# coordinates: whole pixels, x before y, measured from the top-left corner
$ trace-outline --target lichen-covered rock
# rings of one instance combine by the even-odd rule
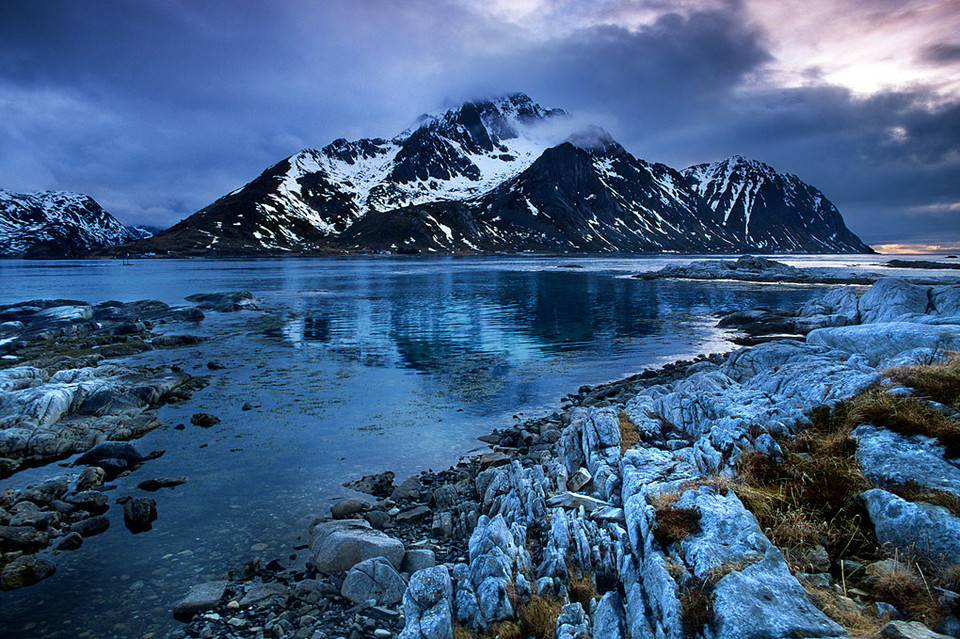
[[[392,605],[401,602],[406,587],[406,583],[391,563],[383,557],[373,557],[357,564],[350,569],[342,585],[341,594],[346,598],[356,603],[372,600],[376,601],[377,605]]]
[[[598,603],[593,616],[592,636],[596,639],[620,639],[625,636],[626,627],[624,607],[616,590],[605,593]]]
[[[905,352],[921,348],[952,351],[960,350],[960,326],[953,324],[932,324],[915,322],[900,321],[875,324],[818,329],[811,332],[807,337],[807,344],[817,345],[865,356],[872,367],[887,367],[891,360]]]
[[[403,607],[406,619],[404,628],[399,635],[400,639],[453,639],[453,613],[452,608],[453,592],[450,574],[447,568],[441,565],[419,571],[412,576],[403,598]]]
[[[844,629],[824,615],[808,598],[803,588],[791,574],[780,552],[772,545],[766,552],[763,560],[740,571],[732,571],[719,580],[714,591],[714,606],[716,639],[766,639],[801,636],[812,637],[838,637],[847,634]]]
[[[53,575],[56,570],[56,566],[52,561],[31,555],[16,558],[0,570],[0,590],[11,590],[32,585]]]
[[[885,278],[878,281],[866,292],[861,297],[858,304],[861,323],[866,324],[870,323],[889,322],[907,314],[923,314],[927,312],[930,302],[927,287],[919,286],[894,278]]]
[[[879,542],[901,549],[911,549],[932,560],[960,564],[960,519],[945,508],[920,502],[912,503],[882,489],[872,489],[862,493]]]

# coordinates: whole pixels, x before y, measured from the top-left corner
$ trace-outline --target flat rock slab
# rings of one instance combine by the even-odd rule
[[[364,560],[374,557],[386,557],[395,568],[400,568],[405,552],[402,542],[374,529],[365,520],[353,519],[336,521],[318,522],[312,526],[309,546],[312,552],[314,565],[317,570],[324,573],[333,573],[347,570]]]
[[[960,497],[960,469],[944,460],[943,449],[932,439],[920,436],[906,436],[872,425],[861,425],[851,433],[858,443],[856,458],[863,467],[865,476],[876,486],[881,486],[911,482],[925,487],[949,492]]]
[[[244,607],[249,606],[276,597],[285,596],[290,592],[288,588],[278,583],[265,583],[254,585],[248,588],[243,598],[239,602],[239,606]]]
[[[941,634],[933,631],[923,624],[919,622],[892,621],[881,629],[877,636],[880,639],[949,639],[948,635]]]
[[[195,585],[191,589],[188,594],[174,605],[173,614],[176,619],[182,621],[189,621],[195,614],[216,608],[223,598],[228,584],[227,580],[218,580]]]

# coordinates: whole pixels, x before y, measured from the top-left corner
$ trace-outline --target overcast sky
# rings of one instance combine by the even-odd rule
[[[88,193],[124,222],[168,226],[250,180],[268,166],[302,148],[323,146],[336,137],[392,137],[419,115],[472,98],[521,91],[547,107],[558,106],[605,128],[635,156],[680,168],[740,153],[797,175],[817,187],[839,206],[850,228],[870,244],[923,243],[960,248],[960,0],[310,0],[259,2],[251,0],[51,0],[0,3],[0,187],[15,191],[58,189]]]

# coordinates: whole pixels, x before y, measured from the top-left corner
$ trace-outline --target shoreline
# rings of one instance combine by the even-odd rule
[[[547,574],[538,577],[544,560],[559,561],[559,548],[570,548],[576,536],[570,531],[580,530],[601,553],[601,564],[580,554],[580,570],[589,569],[594,589],[608,586],[606,573],[615,572],[618,584],[626,578],[622,567],[602,558],[604,550],[636,553],[638,540],[631,538],[637,530],[645,538],[654,533],[648,521],[646,534],[641,520],[649,514],[628,505],[627,484],[640,467],[626,461],[635,459],[631,448],[623,449],[623,413],[638,431],[634,446],[654,456],[643,463],[658,466],[656,450],[670,451],[693,469],[713,466],[717,469],[730,468],[725,452],[712,445],[696,453],[699,440],[665,415],[654,416],[629,408],[651,387],[663,387],[668,395],[688,392],[703,393],[707,387],[685,391],[681,387],[692,377],[705,379],[722,370],[742,370],[741,352],[754,352],[750,350],[680,361],[614,381],[580,389],[562,402],[558,413],[526,421],[481,440],[495,445],[494,451],[461,466],[434,473],[416,475],[418,486],[404,481],[399,487],[381,487],[382,499],[372,508],[356,510],[337,522],[349,521],[351,516],[361,515],[372,530],[379,530],[366,516],[378,511],[386,515],[373,518],[395,524],[387,530],[401,542],[402,558],[393,569],[407,575],[403,588],[407,593],[419,586],[415,578],[422,572],[442,578],[437,569],[449,563],[445,573],[457,591],[473,593],[480,611],[472,617],[477,624],[505,623],[511,615],[493,620],[508,609],[514,613],[545,592],[574,604],[570,567],[564,559],[565,572],[547,568]],[[282,560],[237,568],[215,598],[208,592],[205,606],[179,636],[242,636],[294,632],[306,627],[301,620],[311,619],[309,636],[362,636],[379,631],[382,639],[395,635],[411,625],[411,613],[400,614],[398,603],[367,605],[365,600],[345,604],[343,587],[353,570],[324,573],[315,569],[285,567]],[[569,609],[574,624],[621,623],[629,622],[629,594],[621,586],[597,592],[602,610],[593,597],[595,611],[584,601],[579,610]],[[487,582],[492,576],[477,582],[472,574],[474,564],[496,549],[510,561],[512,575],[507,581]],[[704,484],[682,491],[680,498],[694,501],[694,508],[703,511],[709,503],[716,507],[719,492]],[[520,599],[498,597],[498,610],[484,610],[483,588],[515,589]],[[530,514],[538,512],[557,522],[558,513],[563,513],[568,536],[564,542],[555,522],[548,531]],[[308,550],[316,563],[321,536],[316,522],[311,527],[311,543],[293,549]],[[824,336],[844,337],[842,329],[853,326],[838,326],[820,319]],[[826,374],[849,375],[851,370],[865,379],[875,377],[867,368],[827,370]],[[779,350],[793,348],[792,342],[777,341],[764,351],[778,357]],[[819,309],[841,311],[845,300],[842,294]],[[402,563],[412,551],[433,551],[432,567],[428,552],[415,552],[411,570],[404,571]],[[526,529],[525,538],[532,546],[523,549],[516,534],[517,526]],[[763,438],[750,433],[747,438],[756,451],[770,443],[757,444]],[[501,519],[515,539],[513,545],[503,541]],[[639,599],[646,607],[645,619],[650,615],[651,596],[648,592]],[[448,601],[451,619],[461,614],[459,603]],[[723,495],[724,507],[744,512],[742,503],[739,510]],[[817,365],[840,366],[839,362],[827,359]],[[481,554],[475,548],[487,546],[486,538],[492,546]],[[759,366],[756,370],[765,371],[758,361],[745,366]],[[451,513],[450,518],[436,516],[443,511]],[[415,616],[426,611],[409,608]],[[552,486],[554,494],[549,496],[545,486]],[[736,354],[736,367],[728,360]],[[847,303],[852,291],[844,290]],[[872,309],[882,314],[881,304]],[[481,531],[476,545],[471,540]],[[620,449],[613,462],[614,448]],[[675,478],[665,483],[675,485]],[[835,348],[840,342],[829,343]]]

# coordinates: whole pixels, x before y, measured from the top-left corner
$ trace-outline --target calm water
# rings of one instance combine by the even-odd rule
[[[122,525],[122,507],[111,506],[112,528],[75,552],[56,555],[57,575],[32,588],[0,594],[0,635],[14,637],[161,637],[177,626],[169,611],[191,584],[220,576],[254,558],[289,558],[312,517],[324,514],[335,500],[350,493],[340,483],[369,473],[392,469],[400,480],[423,469],[445,467],[479,445],[475,437],[514,422],[514,415],[537,416],[557,409],[561,397],[581,386],[615,379],[673,360],[732,348],[724,333],[714,328],[716,311],[764,305],[798,305],[811,296],[811,287],[723,283],[645,282],[625,276],[691,258],[597,259],[568,258],[370,259],[210,261],[62,262],[0,261],[0,303],[54,297],[99,301],[153,298],[179,305],[191,293],[248,289],[262,300],[263,311],[209,316],[200,326],[174,325],[171,332],[197,332],[213,338],[198,347],[144,354],[136,360],[146,364],[165,361],[205,375],[207,361],[220,360],[227,368],[212,373],[213,383],[185,404],[161,409],[164,425],[136,443],[143,452],[162,447],[167,454],[117,482],[113,497],[140,494],[135,484],[152,477],[187,474],[188,484],[154,493],[160,517],[151,532],[132,536]],[[27,471],[0,483],[0,489],[22,485],[72,469],[54,466]],[[794,264],[827,265],[876,264],[880,257],[786,259]],[[189,415],[200,410],[217,414],[223,422],[209,431],[189,425]],[[239,409],[247,401],[260,406],[246,413]]]

